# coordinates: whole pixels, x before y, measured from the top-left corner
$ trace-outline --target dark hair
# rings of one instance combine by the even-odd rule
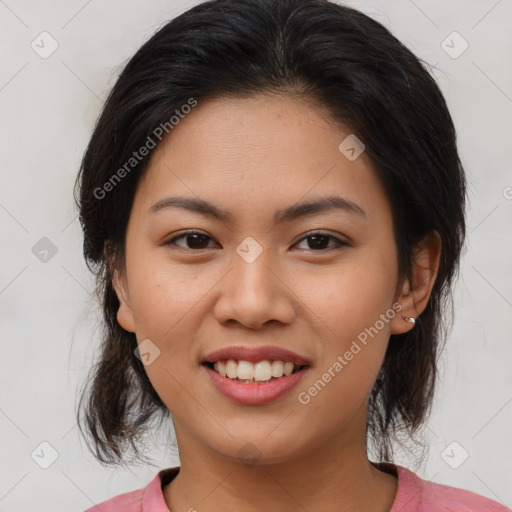
[[[124,269],[125,234],[137,185],[149,162],[149,154],[127,170],[126,162],[163,126],[170,132],[169,118],[187,104],[224,96],[240,97],[263,93],[289,94],[325,106],[335,120],[342,122],[362,141],[392,205],[400,279],[410,279],[413,249],[418,240],[435,230],[440,236],[442,248],[438,274],[427,306],[413,329],[404,335],[391,335],[385,360],[370,395],[366,427],[368,448],[372,442],[381,461],[392,461],[393,444],[403,432],[412,440],[430,413],[438,369],[438,356],[450,324],[445,315],[452,304],[451,288],[458,269],[460,253],[465,233],[465,177],[456,146],[456,132],[442,93],[423,64],[382,25],[356,10],[324,0],[212,0],[195,6],[163,26],[136,53],[122,71],[105,104],[84,155],[74,190],[84,234],[83,252],[89,269],[96,274],[96,291],[103,308],[102,353],[81,396],[77,414],[78,423],[90,449],[102,464],[125,464],[127,451],[133,450],[136,461],[145,460],[137,447],[139,436],[147,430],[149,420],[160,414],[161,421],[171,415],[151,384],[140,360],[133,354],[137,346],[135,334],[125,331],[117,322],[118,299],[112,284],[113,268]]]

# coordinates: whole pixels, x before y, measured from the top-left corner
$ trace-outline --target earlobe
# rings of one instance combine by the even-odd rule
[[[415,247],[413,257],[411,281],[404,282],[401,295],[398,300],[401,306],[400,314],[394,318],[391,327],[392,334],[402,334],[414,328],[417,319],[425,309],[428,303],[437,274],[441,252],[441,240],[439,234],[434,231],[424,237]]]

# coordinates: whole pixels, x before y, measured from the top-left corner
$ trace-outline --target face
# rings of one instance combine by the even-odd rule
[[[189,445],[236,460],[248,455],[269,463],[291,460],[321,447],[328,440],[341,444],[364,438],[367,398],[381,366],[390,334],[409,329],[396,297],[398,274],[391,206],[365,152],[354,160],[355,153],[338,149],[351,130],[333,122],[321,107],[289,97],[264,95],[241,99],[216,99],[200,104],[174,127],[168,138],[154,150],[148,170],[139,184],[127,228],[125,273],[116,275],[115,284],[120,302],[118,321],[128,331],[135,332],[152,385],[172,414],[181,454]],[[255,375],[263,382],[274,369],[277,375],[288,367],[271,361],[291,362],[304,368],[264,384],[235,382],[203,364],[230,359],[248,361],[226,365],[239,376]],[[168,198],[180,198],[211,203],[211,210],[190,209]],[[332,196],[331,208],[296,208],[304,203],[315,203]],[[212,215],[213,210],[225,213],[225,217]]]

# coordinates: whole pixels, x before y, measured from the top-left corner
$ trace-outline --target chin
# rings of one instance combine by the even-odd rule
[[[274,465],[289,462],[298,457],[300,449],[295,443],[290,442],[290,438],[282,439],[277,438],[272,440],[261,436],[261,432],[253,435],[240,436],[230,441],[228,446],[215,446],[215,450],[221,454],[231,459],[235,459],[241,464],[248,467],[267,465]]]

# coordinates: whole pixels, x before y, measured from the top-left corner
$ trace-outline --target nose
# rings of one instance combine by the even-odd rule
[[[214,308],[214,314],[219,323],[235,322],[252,329],[257,329],[273,321],[285,324],[292,323],[296,313],[294,303],[297,299],[293,292],[291,284],[287,282],[277,263],[269,251],[264,250],[255,260],[244,259],[243,255],[235,254],[232,260],[232,269],[223,281],[223,287]]]

